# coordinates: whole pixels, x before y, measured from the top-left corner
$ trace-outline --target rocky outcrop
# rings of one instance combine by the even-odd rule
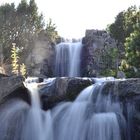
[[[47,36],[44,32],[41,32],[38,36],[34,41],[34,44],[31,52],[26,60],[26,64],[28,68],[28,73],[30,76],[33,75],[39,76],[40,74],[43,75],[47,76],[48,77],[52,77],[53,73],[54,65],[55,51],[54,44],[51,44]]]
[[[103,94],[108,94],[110,93],[114,99],[119,99],[122,105],[123,112],[125,116],[127,123],[127,127],[129,128],[127,134],[131,139],[135,140],[139,140],[140,136],[140,79],[128,79],[126,80],[110,81],[106,82],[103,88]],[[57,78],[49,88],[47,89],[47,86],[43,87],[47,90],[45,92],[45,89],[41,94],[41,98],[43,105],[43,109],[46,109],[44,110],[51,108],[56,105],[60,102],[65,101],[72,101],[77,97],[81,90],[90,85],[93,83],[91,79],[73,78]],[[131,127],[130,125],[131,123]]]
[[[42,103],[43,103],[43,107],[45,110],[49,108],[51,108],[58,103],[62,101],[73,101],[82,90],[93,83],[91,79],[85,78],[87,79],[81,78],[70,78],[64,77],[66,78],[56,78],[50,85],[46,85],[43,87],[42,87],[40,91]]]
[[[123,103],[124,111],[124,113],[126,117],[127,123],[128,128],[129,126],[129,130],[128,134],[129,133],[132,140],[139,140],[140,138],[140,116],[139,118],[140,114],[140,79],[131,79],[117,83],[117,86],[119,90],[118,90],[117,94],[119,95],[120,99]]]
[[[106,82],[106,83],[103,88],[104,94],[108,94],[108,93],[112,92],[114,96],[118,96],[121,100],[130,100],[128,99],[133,100],[131,99],[138,97],[136,96],[140,96],[140,79],[138,78],[130,78],[132,79],[128,79],[120,80],[110,81]]]
[[[126,119],[126,124],[128,131],[127,130],[127,135],[133,140],[139,140],[140,138],[140,79],[135,79],[131,78],[133,79],[121,80],[115,81],[111,81],[107,82],[103,88],[103,94],[106,94],[111,93],[112,96],[111,97],[115,99],[119,99],[122,105],[123,112]]]
[[[12,98],[19,98],[24,100],[28,102],[29,104],[30,102],[30,98],[26,88],[24,87],[23,82],[23,78],[19,76],[10,76],[12,77],[1,76],[0,79],[0,103],[2,103]]]
[[[121,56],[117,55],[121,53],[115,54],[114,55],[115,51],[119,51],[121,46],[112,38],[110,36],[106,31],[94,30],[86,30],[85,36],[82,41],[83,45],[82,62],[81,67],[83,77],[84,76],[93,77],[103,75],[105,75],[104,71],[108,69],[117,69],[117,68],[119,64],[119,57]],[[111,53],[114,56],[110,56]],[[112,59],[115,57],[116,57],[114,60]]]

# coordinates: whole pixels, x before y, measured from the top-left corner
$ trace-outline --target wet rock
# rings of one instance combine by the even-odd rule
[[[43,105],[43,109],[48,110],[46,109],[51,108],[58,103],[62,101],[73,101],[82,90],[88,86],[92,84],[92,80],[88,79],[78,78],[70,78],[67,77],[63,78],[57,78],[53,81],[51,85],[46,85],[40,90],[42,103]]]
[[[1,87],[0,94],[0,103],[2,103],[12,98],[19,98],[24,100],[29,103],[30,103],[30,99],[27,89],[24,87],[23,82],[23,77],[19,76],[11,76],[9,77],[1,77],[0,80],[0,89]]]
[[[134,116],[134,130],[135,134],[134,132],[134,138],[135,140],[139,140],[140,138],[140,112],[137,112]]]
[[[131,138],[133,140],[139,140],[140,138],[140,78],[136,78],[138,79],[130,78],[132,79],[129,79],[118,81],[107,82],[103,89],[105,95],[106,94],[111,93],[113,98],[117,96],[120,101],[122,105],[123,111],[126,121],[126,126],[128,131],[127,131],[129,138]]]
[[[122,78],[120,79],[125,78],[126,78],[126,76],[124,72],[122,71],[118,71],[117,74],[117,78]]]
[[[135,98],[140,95],[140,78],[132,78],[130,79],[122,80],[107,82],[105,86],[104,85],[104,90],[107,94],[108,92],[108,90],[112,90],[113,94],[118,96],[122,99],[126,99],[125,100],[129,98]]]

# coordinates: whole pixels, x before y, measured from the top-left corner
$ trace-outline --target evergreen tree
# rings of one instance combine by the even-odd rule
[[[119,42],[123,44],[125,43],[125,39],[130,36],[130,35],[134,30],[135,29],[134,25],[136,24],[139,17],[138,18],[137,14],[139,11],[136,6],[132,6],[128,8],[127,11],[123,11],[118,14],[115,20],[115,22],[108,26],[108,29],[107,29],[109,33],[110,33],[112,37],[119,41]]]
[[[120,12],[117,16],[115,20],[115,22],[110,25],[109,25],[107,30],[108,30],[111,36],[112,37],[119,41],[119,42],[124,43],[125,39],[125,21],[124,12]]]
[[[52,23],[52,21],[50,18],[49,20],[46,27],[46,33],[49,40],[49,41],[53,43],[56,42],[59,37],[57,32],[56,29],[56,25]]]
[[[4,61],[8,61],[8,58],[10,58],[10,53],[13,37],[14,39],[16,35],[15,32],[16,34],[15,30],[16,26],[15,28],[15,21],[14,16],[15,18],[16,12],[15,6],[12,2],[12,4],[7,4],[0,6],[0,46],[2,51],[4,55]]]
[[[26,57],[26,56],[30,50],[33,43],[33,41],[37,33],[42,30],[44,26],[44,22],[42,14],[40,14],[39,15],[37,6],[34,0],[30,0],[29,5],[26,0],[21,0],[21,1],[17,7],[17,9],[13,3],[11,4],[7,4],[0,6],[0,42],[4,55],[4,61],[7,62],[7,61],[10,62],[10,52],[12,43],[16,43],[17,46],[20,50],[20,55]]]

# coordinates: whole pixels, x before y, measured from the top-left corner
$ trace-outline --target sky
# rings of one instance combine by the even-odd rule
[[[50,18],[52,19],[53,23],[55,23],[57,27],[57,30],[60,36],[67,38],[80,38],[84,36],[86,28],[87,29],[97,29],[101,30],[106,28],[108,24],[109,24],[113,23],[117,14],[122,11],[125,10],[132,5],[135,5],[140,6],[140,0],[35,0],[39,9],[39,12],[43,13],[45,21],[46,21]],[[11,3],[11,2],[15,2],[16,6],[20,1],[21,0],[0,0],[0,4],[2,4],[6,2]]]

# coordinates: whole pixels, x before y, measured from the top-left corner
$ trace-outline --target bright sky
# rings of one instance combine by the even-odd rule
[[[84,36],[86,28],[87,29],[105,29],[107,25],[113,22],[115,17],[120,11],[125,10],[129,7],[129,6],[134,5],[140,6],[140,0],[35,0],[39,8],[39,11],[43,13],[45,20],[47,20],[52,17],[52,21],[56,24],[58,32],[60,35],[66,38],[80,38]],[[0,0],[0,4],[7,2],[15,2],[16,4],[21,1],[19,0]]]

